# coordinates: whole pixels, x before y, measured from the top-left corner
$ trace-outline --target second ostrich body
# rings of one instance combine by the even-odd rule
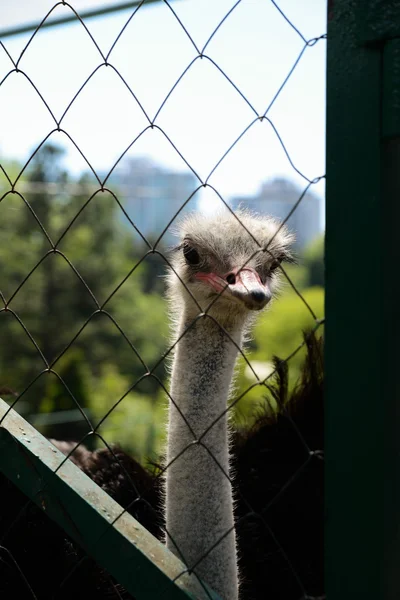
[[[174,321],[177,326],[177,341],[171,379],[166,480],[166,519],[167,545],[197,575],[207,583],[225,600],[236,600],[238,596],[238,575],[233,510],[234,503],[229,474],[229,430],[226,410],[238,352],[251,323],[254,312],[265,307],[276,289],[278,265],[289,256],[290,235],[273,219],[255,217],[241,211],[236,219],[231,213],[214,219],[191,215],[181,226],[181,244],[176,251],[169,276],[169,290]]]

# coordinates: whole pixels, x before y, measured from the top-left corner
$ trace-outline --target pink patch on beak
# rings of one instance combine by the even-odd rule
[[[205,273],[199,272],[195,274],[195,278],[199,280],[209,284],[215,291],[220,292],[224,290],[227,285],[227,281],[217,275],[213,273]]]
[[[235,269],[229,273],[223,278],[214,273],[196,273],[196,279],[203,281],[212,287],[215,291],[219,293],[223,291],[229,292],[235,297],[243,302],[250,310],[260,310],[268,303],[271,298],[271,293],[268,287],[262,283],[258,274],[254,269],[246,267],[242,269]],[[232,279],[235,279],[230,283],[228,282]]]

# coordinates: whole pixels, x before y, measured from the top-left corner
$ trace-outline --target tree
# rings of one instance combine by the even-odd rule
[[[95,404],[92,381],[102,377],[108,365],[113,365],[114,371],[128,378],[131,384],[153,366],[162,354],[167,339],[164,301],[158,294],[143,292],[148,267],[145,261],[135,269],[143,250],[134,247],[131,232],[123,225],[118,205],[111,194],[99,191],[95,193],[89,176],[82,177],[78,183],[79,193],[71,196],[65,192],[72,181],[62,167],[62,154],[56,146],[46,145],[34,156],[26,176],[28,189],[24,196],[9,193],[0,204],[0,255],[1,291],[10,310],[0,313],[1,344],[0,349],[1,384],[21,393],[28,387],[17,406],[25,413],[35,413],[41,409],[59,410],[70,406],[71,399],[59,381],[50,385],[47,374],[37,376],[47,367],[41,356],[67,382],[72,380],[78,401],[83,407]],[[141,393],[147,396],[160,388],[154,379],[149,379],[149,386],[142,386]],[[163,380],[165,371],[161,367],[157,373]],[[56,184],[55,194],[49,184]],[[133,346],[141,353],[139,359]]]
[[[308,287],[317,286],[324,286],[325,267],[324,262],[324,247],[325,241],[324,234],[316,239],[305,249],[303,263],[308,271]]]

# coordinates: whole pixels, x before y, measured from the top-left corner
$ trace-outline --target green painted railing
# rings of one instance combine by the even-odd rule
[[[185,565],[171,553],[141,525],[88,477],[21,417],[0,398],[0,421],[9,410],[0,427],[0,471],[80,545],[83,550],[103,567],[137,599],[153,600],[175,600],[204,599],[218,600],[218,596],[207,587],[187,574]]]

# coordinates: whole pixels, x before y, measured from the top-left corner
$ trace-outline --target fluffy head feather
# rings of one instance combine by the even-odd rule
[[[218,215],[206,216],[198,213],[190,215],[180,222],[179,231],[180,243],[173,253],[168,279],[169,296],[172,302],[173,311],[180,315],[184,309],[193,317],[204,310],[216,318],[223,325],[227,318],[242,318],[254,310],[259,310],[265,306],[278,289],[281,261],[291,260],[290,247],[294,239],[293,235],[273,217],[255,215],[241,209],[235,215],[227,211]]]

